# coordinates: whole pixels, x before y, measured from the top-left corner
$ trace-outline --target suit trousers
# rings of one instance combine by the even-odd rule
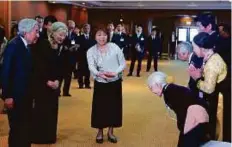
[[[29,101],[21,102],[16,102],[14,103],[14,107],[13,109],[9,109],[7,113],[8,113],[9,126],[10,128],[8,141],[9,147],[31,147],[30,133],[31,125],[31,118],[32,106],[32,102],[30,99]]]
[[[139,75],[141,70],[142,60],[143,59],[142,56],[141,56],[137,54],[133,54],[131,58],[131,63],[129,73],[132,74],[134,69],[134,67],[136,60],[138,60],[137,71],[137,75]]]
[[[64,80],[63,93],[64,94],[69,94],[70,87],[71,83],[72,75],[72,71],[65,73],[60,77],[59,82],[59,87],[61,92],[61,86]]]
[[[148,55],[147,63],[147,67],[146,71],[150,71],[152,59],[153,59],[154,63],[153,67],[154,65],[154,71],[157,71],[158,66],[157,68],[158,64],[157,65],[158,60],[158,56],[157,55],[151,56],[153,55]]]

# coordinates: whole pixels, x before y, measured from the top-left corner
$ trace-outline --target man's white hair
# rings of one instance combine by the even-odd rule
[[[38,25],[37,21],[33,19],[30,19],[26,18],[21,20],[20,21],[18,25],[18,34],[23,36],[26,34],[24,33],[28,33],[31,32],[36,25]]]
[[[75,27],[75,22],[72,20],[68,20],[68,25],[71,25]]]
[[[149,76],[147,81],[147,85],[150,87],[151,87],[156,84],[163,85],[167,84],[167,75],[165,73],[161,72],[154,72],[150,75]]]
[[[193,50],[193,48],[191,44],[187,42],[182,42],[178,44],[177,47],[177,52],[182,53],[187,53],[185,52],[191,53]]]

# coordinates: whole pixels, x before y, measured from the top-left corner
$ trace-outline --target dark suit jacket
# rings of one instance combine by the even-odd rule
[[[88,49],[89,49],[96,44],[96,41],[94,39],[93,40],[91,36],[89,36],[89,39],[86,39],[84,34],[82,35],[81,35],[79,39],[80,41],[80,48],[78,50],[78,54],[77,52],[78,56],[78,70],[83,73],[88,72],[89,70],[88,68],[87,57],[86,58],[87,54]]]
[[[32,63],[30,50],[26,48],[20,36],[18,36],[12,40],[11,41],[7,46],[4,53],[4,58],[3,62],[1,78],[2,78],[2,89],[3,97],[6,98],[13,98],[15,102],[20,101],[21,101],[21,99],[27,95],[28,91],[28,87],[31,74],[32,67],[31,63]]]
[[[157,56],[157,55],[161,48],[161,40],[158,36],[154,37],[156,38],[152,40],[152,38],[150,35],[147,39],[146,47],[149,53],[149,55],[153,56]]]
[[[126,34],[125,33],[121,33],[121,34],[122,35],[118,34],[115,33],[112,38],[112,41],[110,41],[116,44],[120,47],[118,48],[124,49],[129,43],[128,42],[128,38]]]
[[[143,56],[145,52],[145,46],[146,38],[144,34],[143,33],[138,37],[137,38],[137,34],[134,34],[131,39],[132,49],[132,53],[134,54],[138,54],[139,56]],[[136,44],[139,44],[141,49],[142,49],[142,52],[138,52],[135,48]]]

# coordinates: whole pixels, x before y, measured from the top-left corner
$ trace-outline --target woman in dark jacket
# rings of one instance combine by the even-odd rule
[[[155,72],[149,76],[148,81],[148,86],[152,92],[159,96],[164,96],[164,100],[168,109],[172,109],[175,112],[177,120],[177,125],[180,132],[179,138],[178,147],[198,147],[203,144],[209,140],[208,133],[208,127],[209,117],[207,111],[207,104],[195,97],[194,96],[188,88],[174,84],[168,84],[166,78],[167,80],[167,75],[161,72]]]
[[[32,96],[34,99],[33,115],[32,139],[32,143],[41,144],[50,144],[56,142],[58,111],[59,84],[58,80],[60,76],[59,61],[59,55],[61,51],[62,47],[61,45],[65,38],[67,33],[67,29],[66,25],[60,22],[52,23],[52,32],[48,39],[40,39],[32,51],[33,64],[32,87]]]

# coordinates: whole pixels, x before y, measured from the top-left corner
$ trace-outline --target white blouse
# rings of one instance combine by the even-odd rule
[[[87,56],[88,66],[92,76],[93,76],[94,80],[99,81],[97,82],[107,83],[115,81],[121,78],[122,77],[122,73],[126,66],[126,63],[123,52],[122,51],[116,44],[110,42],[106,44],[107,49],[106,53],[102,53],[97,49],[97,45],[95,45],[88,50],[87,52]],[[105,79],[98,76],[99,72],[113,72],[117,73],[117,76],[110,78]]]

